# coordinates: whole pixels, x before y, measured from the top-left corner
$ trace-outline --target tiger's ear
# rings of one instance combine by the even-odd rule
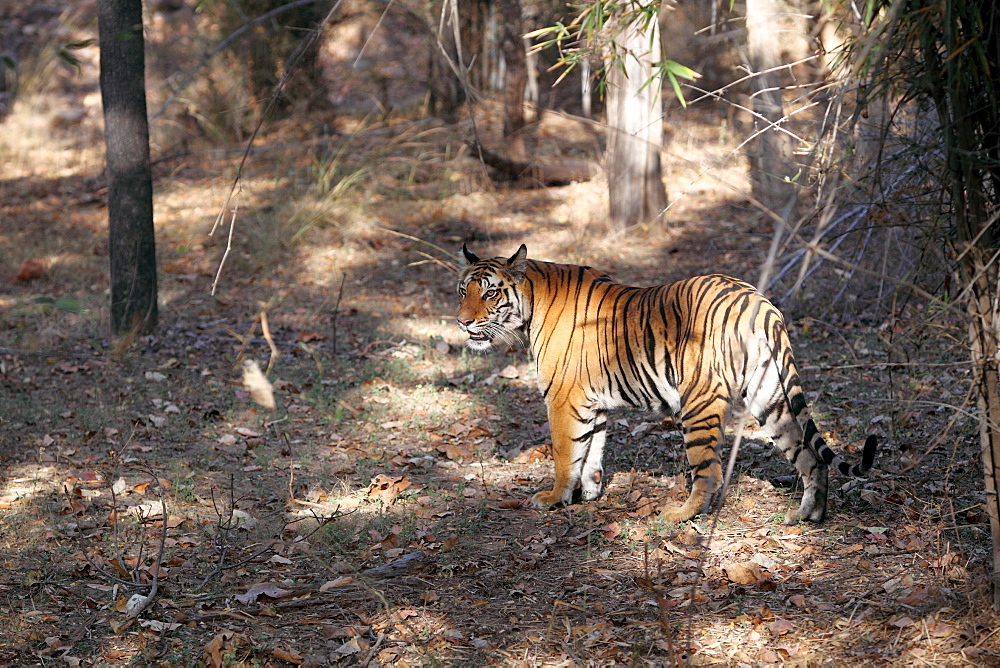
[[[525,244],[521,244],[519,248],[507,261],[507,271],[511,276],[516,284],[524,279],[526,272],[526,260],[527,250]]]
[[[465,262],[467,266],[474,264],[480,261],[479,257],[470,251],[465,243],[463,243],[462,250],[462,258]]]

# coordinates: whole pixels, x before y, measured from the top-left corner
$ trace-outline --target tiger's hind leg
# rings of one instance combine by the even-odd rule
[[[685,521],[702,512],[707,510],[706,505],[721,484],[722,472],[719,456],[719,442],[722,436],[722,428],[728,409],[728,402],[716,398],[686,411],[681,417],[686,451],[693,478],[688,500],[682,505],[677,507],[668,507],[662,510],[661,515],[666,521],[675,522]]]
[[[803,495],[798,509],[788,514],[785,520],[786,524],[794,524],[804,520],[816,523],[823,521],[826,515],[828,491],[828,466],[816,454],[810,443],[809,435],[804,435],[795,415],[787,408],[787,404],[782,400],[763,414],[757,413],[758,421],[777,447],[795,467],[803,483]],[[810,418],[807,423],[807,428],[816,430]]]

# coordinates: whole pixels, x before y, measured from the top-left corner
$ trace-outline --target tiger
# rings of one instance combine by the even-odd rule
[[[782,315],[752,284],[717,273],[653,287],[635,287],[617,283],[608,275],[589,267],[529,260],[524,243],[508,258],[482,259],[462,244],[457,325],[468,336],[467,347],[474,352],[489,352],[495,340],[513,343],[522,331],[536,364],[538,384],[547,407],[555,471],[553,486],[523,501],[524,506],[543,509],[574,502],[594,500],[602,494],[604,482],[603,458],[609,410],[634,407],[675,416],[680,422],[691,478],[688,500],[681,505],[664,507],[660,514],[665,521],[680,523],[706,511],[721,486],[722,474],[719,446],[726,420],[741,402],[796,470],[804,488],[798,509],[785,514],[786,524],[823,521],[826,517],[829,467],[849,477],[863,478],[874,464],[878,437],[870,435],[863,446],[861,462],[852,464],[827,445],[810,416]]]

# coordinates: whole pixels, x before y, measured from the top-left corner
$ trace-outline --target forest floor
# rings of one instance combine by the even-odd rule
[[[783,486],[792,467],[749,427],[722,511],[677,526],[660,520],[660,510],[685,498],[686,470],[680,436],[669,419],[637,413],[615,415],[605,456],[610,482],[598,501],[546,512],[524,509],[518,502],[551,482],[547,424],[530,359],[522,349],[470,356],[455,324],[455,276],[444,267],[465,241],[480,255],[509,254],[523,241],[532,257],[599,266],[625,282],[649,285],[717,270],[756,282],[770,242],[770,223],[746,202],[747,177],[737,134],[713,108],[677,113],[664,167],[672,205],[662,226],[608,238],[604,178],[557,188],[522,190],[495,186],[464,145],[472,124],[394,118],[341,120],[333,135],[320,120],[271,123],[257,142],[233,205],[224,206],[241,153],[198,148],[158,161],[154,169],[161,322],[152,336],[112,338],[108,335],[107,227],[100,138],[89,90],[89,126],[64,128],[45,96],[0,123],[0,517],[0,665],[365,665],[1000,665],[1000,627],[986,597],[990,547],[975,424],[969,413],[967,365],[958,323],[915,305],[892,310],[832,272],[818,272],[803,298],[784,304],[807,395],[831,444],[855,456],[866,432],[878,433],[882,443],[874,472],[862,483],[832,477],[830,512],[822,525],[785,526],[781,519],[799,493]],[[549,112],[533,130],[533,141],[551,156],[599,156],[599,133],[587,122]],[[278,408],[256,406],[241,379],[245,359],[268,369]],[[495,147],[499,140],[495,107],[477,107],[476,129]],[[154,600],[133,622],[128,611],[155,587]],[[221,210],[223,228],[208,235]]]

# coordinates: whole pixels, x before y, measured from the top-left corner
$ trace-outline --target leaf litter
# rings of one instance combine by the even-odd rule
[[[749,441],[739,457],[740,473],[713,532],[709,520],[671,526],[658,517],[663,506],[681,501],[686,487],[682,450],[673,425],[647,416],[618,416],[608,436],[608,492],[596,502],[545,512],[525,508],[524,498],[551,483],[550,437],[530,364],[523,354],[504,350],[484,359],[468,357],[452,321],[453,277],[426,266],[408,267],[415,247],[366,225],[347,233],[318,227],[293,256],[263,269],[230,267],[217,298],[205,290],[217,256],[209,242],[184,237],[193,203],[216,166],[193,163],[163,183],[164,292],[171,299],[158,335],[115,345],[87,315],[103,308],[103,293],[71,295],[57,265],[26,271],[0,298],[20,307],[0,314],[0,427],[4,434],[0,524],[1,662],[121,665],[683,665],[915,665],[986,665],[1000,659],[998,620],[985,603],[989,546],[975,442],[969,431],[956,435],[954,451],[923,450],[943,420],[935,411],[908,404],[899,415],[878,389],[886,367],[856,365],[858,351],[878,346],[863,326],[849,321],[835,337],[817,323],[797,334],[796,348],[832,432],[903,423],[863,487],[831,492],[831,513],[823,526],[785,527],[780,519],[795,497],[771,483],[789,471],[769,447]],[[573,251],[524,213],[543,215],[598,195],[590,186],[576,185],[541,193],[477,190],[440,200],[407,200],[404,207],[376,193],[377,219],[452,249],[474,233],[490,238],[522,237],[541,254],[635,272],[635,283],[664,271],[656,260],[682,239],[685,251],[670,255],[677,277],[714,269],[718,238],[744,238],[739,215],[712,190],[726,217],[686,209],[675,232],[622,241],[613,257],[599,244]],[[967,382],[959,372],[931,381],[901,367],[894,377],[928,400],[956,396]],[[3,219],[36,226],[22,200],[55,215],[62,203],[15,194],[0,205]],[[105,234],[102,207],[78,211],[72,224]],[[107,259],[93,254],[78,257],[81,272],[100,277]],[[268,338],[249,337],[263,303],[268,303]],[[148,597],[156,580],[159,592],[130,627],[126,616]],[[753,275],[739,254],[724,257],[729,272]],[[344,275],[344,301],[332,318],[330,293]],[[278,143],[301,129],[277,125],[264,140]],[[68,235],[76,228],[48,214],[45,223]],[[249,362],[274,355],[270,373]],[[247,206],[269,206],[258,194],[247,193]],[[42,257],[23,236],[24,258]],[[10,265],[4,275],[17,278],[25,265]]]

